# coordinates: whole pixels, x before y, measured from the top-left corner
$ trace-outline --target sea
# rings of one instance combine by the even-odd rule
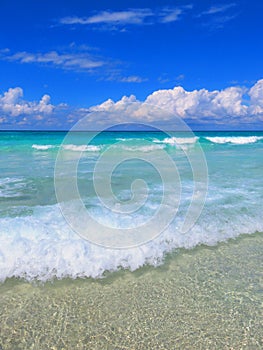
[[[93,134],[92,138],[85,133],[77,133],[67,141],[67,132],[1,131],[0,136],[0,292],[2,305],[0,349],[45,349],[49,348],[108,349],[263,349],[262,321],[263,243],[262,235],[263,229],[262,211],[263,205],[263,131],[207,131],[191,133],[171,133],[152,131],[111,131]],[[133,233],[139,230],[135,240],[126,240],[127,229]],[[90,219],[86,220],[78,206],[79,198]],[[72,176],[76,179],[77,189],[69,187]],[[105,233],[112,235],[110,240],[105,239]],[[65,202],[70,208],[70,215],[64,206]],[[67,167],[58,167],[62,160]],[[115,233],[121,233],[116,242]]]

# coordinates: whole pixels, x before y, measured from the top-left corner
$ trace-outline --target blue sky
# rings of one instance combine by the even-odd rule
[[[145,102],[169,109],[171,113],[200,128],[242,128],[261,128],[263,119],[263,39],[263,27],[262,23],[263,3],[255,0],[225,1],[99,1],[2,0],[0,6],[0,129],[68,129],[79,119],[92,111],[104,109],[111,112],[120,106],[127,112],[122,122],[143,121],[143,115],[139,121],[131,115],[130,121],[127,105],[135,101],[139,110]]]

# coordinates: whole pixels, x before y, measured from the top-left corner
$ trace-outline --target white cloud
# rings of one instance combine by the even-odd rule
[[[212,6],[207,10],[202,12],[199,16],[208,15],[212,15],[225,12],[226,11],[231,8],[235,7],[237,5],[234,3],[228,3],[230,4],[220,5],[216,5]]]
[[[66,105],[52,105],[49,96],[45,95],[38,101],[27,101],[23,99],[23,90],[19,87],[11,88],[0,97],[0,123],[8,123],[15,125],[37,125],[66,128],[71,126],[81,118],[86,116],[88,121],[87,126],[91,129],[99,129],[109,124],[134,122],[139,123],[149,123],[157,126],[174,125],[178,117],[186,121],[198,125],[221,125],[230,126],[262,125],[263,117],[263,79],[256,82],[250,89],[234,86],[219,90],[210,90],[204,89],[189,91],[180,86],[169,89],[158,90],[149,95],[144,101],[140,101],[133,94],[129,97],[125,96],[116,102],[110,99],[99,105],[88,108],[75,109]]]
[[[146,79],[144,79],[138,76],[127,76],[129,77],[125,77],[121,78],[121,82],[136,83],[140,83],[144,81],[146,81]]]
[[[247,114],[247,106],[243,104],[243,96],[247,89],[243,89],[238,87],[230,87],[218,92],[214,97],[211,102],[212,104],[212,108],[210,108],[214,111],[214,115],[228,115],[233,117],[238,116],[243,116]]]
[[[222,4],[214,5],[202,12],[195,17],[199,18],[203,18],[206,20],[203,24],[204,26],[209,27],[213,30],[214,29],[218,29],[223,28],[225,23],[230,21],[236,18],[237,17],[237,13],[229,13],[229,9],[230,10],[236,7],[238,5],[235,3],[231,3],[227,4]]]
[[[162,14],[161,14],[162,16],[160,20],[161,23],[167,23],[171,22],[178,21],[180,16],[183,12],[183,10],[178,8],[173,10],[169,9],[163,10]]]
[[[109,26],[106,28],[116,28],[116,26],[134,25],[138,25],[153,24],[158,22],[163,23],[167,23],[171,22],[178,21],[183,13],[188,9],[192,8],[192,5],[185,5],[187,6],[172,8],[165,8],[159,9],[155,11],[153,9],[145,8],[129,9],[122,11],[103,11],[99,12],[94,15],[87,17],[81,17],[75,16],[65,17],[60,19],[60,23],[66,25],[95,25],[99,24]]]
[[[219,16],[212,19],[212,20],[202,24],[205,25],[203,26],[210,27],[210,29],[218,29],[223,28],[226,23],[235,19],[237,16],[235,13],[234,15],[228,16]]]
[[[105,30],[118,30],[122,32],[126,32],[126,26],[135,25],[139,26],[146,25],[165,24],[175,22],[181,20],[186,13],[194,8],[192,4],[187,4],[185,5],[170,7],[148,8],[132,8],[120,11],[113,11],[107,10],[98,12],[86,17],[78,16],[72,16],[64,17],[59,20],[59,23],[63,25],[83,25],[90,26],[94,29]],[[229,11],[237,6],[237,4],[233,2],[227,4],[217,4],[212,6],[200,13],[193,16],[196,18],[205,18],[206,23],[202,24],[212,26],[214,29],[222,27],[224,23],[234,19],[238,14],[228,14]]]
[[[35,64],[51,66],[56,68],[78,72],[86,72],[99,74],[103,76],[103,80],[123,82],[126,83],[140,83],[145,81],[148,79],[135,75],[127,75],[118,68],[113,68],[121,64],[121,62],[116,62],[109,60],[103,60],[94,56],[89,53],[92,49],[83,45],[78,47],[73,43],[70,45],[71,53],[59,53],[55,51],[51,51],[46,53],[40,53],[18,52],[14,54],[10,54],[10,50],[0,51],[0,59],[11,62],[16,62],[22,64]]]
[[[108,114],[110,119],[119,122],[149,122],[154,123],[158,121],[162,121],[172,122],[174,116],[188,120],[195,121],[201,124],[211,123],[228,125],[240,123],[255,122],[262,120],[263,114],[263,79],[257,82],[249,91],[245,88],[237,87],[231,87],[221,90],[216,90],[210,91],[206,89],[187,91],[182,87],[179,86],[172,89],[155,91],[143,101],[137,100],[135,96],[125,97],[115,103],[111,99],[102,104],[89,109],[90,112],[97,112],[97,115],[91,116],[91,121],[97,120],[99,116],[98,112],[101,112],[104,117]],[[247,102],[247,93],[251,98]]]
[[[250,111],[251,113],[256,115],[261,114],[263,115],[263,79],[261,79],[249,90],[248,94],[250,97]]]
[[[75,16],[71,17],[65,17],[60,20],[60,24],[80,24],[84,25],[93,24],[116,24],[114,25],[123,24],[143,24],[146,18],[154,16],[152,10],[148,9],[131,9],[129,10],[112,12],[114,11],[105,11],[99,12],[95,15],[88,17],[79,17]]]
[[[181,7],[173,8],[163,8],[161,12],[159,14],[159,22],[163,23],[167,23],[174,22],[180,20],[182,15],[188,10],[192,9],[193,7],[194,6],[190,4]]]
[[[184,74],[182,74],[178,75],[175,79],[178,81],[181,81],[185,79],[185,78]]]
[[[51,51],[46,53],[39,53],[19,52],[14,54],[10,54],[2,55],[2,59],[23,63],[34,63],[51,65],[57,67],[70,70],[91,70],[102,66],[106,64],[103,60],[97,59],[91,55],[87,52],[67,53],[59,53],[55,51]]]
[[[15,88],[11,88],[6,92],[2,95],[0,95],[0,110],[1,114],[7,115],[12,117],[16,117],[21,115],[47,114],[45,115],[52,114],[55,107],[50,103],[50,95],[44,95],[39,102],[34,101],[30,102],[23,100],[23,90],[19,87]]]
[[[86,20],[86,24],[106,23],[123,24],[142,24],[147,17],[151,17],[153,14],[152,10],[148,9],[133,9],[135,10],[119,11],[115,12],[105,11],[102,12],[90,17]]]

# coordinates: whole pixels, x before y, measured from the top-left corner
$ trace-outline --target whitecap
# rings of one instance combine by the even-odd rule
[[[33,144],[32,147],[33,149],[40,150],[46,150],[51,149],[57,147],[53,145],[45,145]]]
[[[70,144],[66,145],[63,145],[63,149],[68,151],[79,152],[85,152],[87,151],[92,152],[96,152],[100,151],[101,147],[102,146],[94,145],[79,145]]]
[[[221,241],[236,237],[242,233],[251,233],[263,231],[260,208],[251,212],[246,215],[242,212],[242,205],[227,210],[215,203],[216,207],[210,205],[206,209],[197,223],[189,232],[182,234],[179,229],[183,219],[183,213],[179,212],[174,222],[158,237],[141,246],[127,249],[111,249],[95,245],[83,239],[71,230],[61,213],[58,205],[43,206],[35,207],[33,215],[24,217],[8,217],[0,219],[0,280],[3,281],[7,278],[16,277],[34,280],[46,281],[55,278],[61,279],[67,277],[74,279],[78,277],[87,277],[100,278],[107,271],[116,271],[122,268],[135,270],[146,264],[155,266],[161,263],[166,253],[178,248],[190,249],[200,244],[214,245]],[[109,214],[102,213],[101,220],[108,224],[113,220]],[[121,216],[118,221],[122,224]],[[98,214],[102,211],[98,207]]]
[[[163,140],[157,140],[157,139],[152,142],[161,143],[163,143],[169,145],[180,145],[191,144],[195,144],[198,140],[200,138],[196,137],[168,137]]]
[[[221,136],[218,136],[214,137],[205,137],[205,139],[211,142],[219,144],[223,144],[228,143],[241,145],[244,144],[249,144],[254,143],[258,141],[263,140],[263,137],[257,136],[233,136],[225,137]]]

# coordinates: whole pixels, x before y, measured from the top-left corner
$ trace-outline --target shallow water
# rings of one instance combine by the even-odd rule
[[[115,272],[100,280],[88,279],[65,279],[51,283],[39,284],[20,281],[14,279],[8,280],[0,286],[0,336],[2,349],[35,349],[39,350],[54,349],[173,349],[263,349],[263,262],[262,258],[263,244],[263,235],[259,233],[238,238],[213,247],[199,246],[191,250],[181,249],[168,256],[162,266],[155,268],[147,266],[134,272],[124,271]]]
[[[162,152],[169,154],[177,168],[180,176],[180,183],[169,177],[166,183],[167,210],[157,223],[164,221],[166,215],[174,210],[174,188],[181,188],[180,204],[170,225],[155,239],[140,247],[120,251],[92,245],[89,241],[84,240],[71,229],[62,215],[56,198],[54,184],[54,168],[57,154],[66,132],[0,132],[0,162],[1,166],[0,183],[0,281],[13,277],[25,277],[29,280],[35,279],[45,281],[55,278],[100,277],[107,271],[116,271],[120,266],[133,270],[140,268],[145,264],[158,265],[167,253],[179,248],[192,248],[200,244],[214,245],[222,241],[248,233],[263,232],[262,210],[263,204],[263,185],[262,181],[263,161],[263,132],[199,132],[194,136],[180,133],[170,137],[159,132],[114,132],[102,133],[87,146],[85,133],[75,133],[69,144],[63,145],[66,167],[66,174],[61,174],[61,182],[67,177],[76,158],[81,154],[78,171],[78,182],[79,190],[87,209],[102,225],[120,228],[137,227],[155,215],[163,194],[162,178],[149,164],[138,159],[132,159],[117,167],[111,177],[112,191],[116,195],[107,202],[112,210],[105,208],[96,196],[92,182],[94,167],[100,156],[111,146],[111,152],[103,165],[111,164],[121,155],[138,158],[144,155],[153,161],[160,160],[159,167],[164,166],[165,173],[169,175],[170,167],[162,162]],[[193,173],[186,155],[191,155],[193,160],[197,156],[201,146],[206,157],[209,179],[206,203],[201,215],[192,229],[183,235],[180,230],[190,204],[193,191]],[[144,179],[148,186],[148,197],[144,205],[132,213],[118,213],[114,210],[132,198],[131,184],[138,178]],[[97,174],[98,179],[103,178],[107,172],[103,166]],[[139,191],[135,205],[144,197],[144,191]],[[74,206],[74,195],[72,201],[72,212],[75,217],[79,211]],[[87,230],[92,232],[92,227],[87,224]],[[202,185],[202,181],[196,182]]]
[[[78,187],[87,209],[101,224],[119,228],[136,227],[155,214],[163,191],[160,176],[147,164],[142,164],[138,156],[160,161],[168,175],[170,170],[162,160],[161,152],[166,152],[177,166],[180,177],[181,194],[179,208],[170,225],[159,236],[143,245],[125,249],[104,248],[84,239],[70,228],[60,210],[54,189],[54,169],[56,157],[65,133],[10,132],[0,134],[1,164],[0,189],[0,349],[27,349],[137,349],[263,349],[263,304],[263,261],[262,257],[263,237],[262,209],[263,205],[263,132],[219,133],[209,132],[168,137],[160,133],[108,133],[101,135],[90,145],[85,144],[84,134],[74,136],[72,142],[63,146],[65,161],[68,166],[65,173],[59,173],[59,179],[70,178],[72,165],[82,151],[78,169]],[[107,148],[111,148],[105,167],[122,154],[134,159],[116,168],[111,179],[112,189],[115,195],[110,204],[110,208],[117,209],[119,204],[127,204],[132,197],[131,184],[138,178],[144,179],[149,189],[146,203],[132,213],[110,211],[99,202],[92,185],[92,175],[98,160]],[[180,229],[193,195],[193,171],[186,156],[197,157],[201,146],[206,158],[209,177],[207,198],[202,213],[192,228],[184,234]],[[169,176],[166,181],[167,211],[163,212],[164,216],[174,208],[172,190],[177,183]],[[66,201],[77,215],[74,205],[75,197],[69,196]],[[102,166],[96,177],[101,179],[107,172]],[[143,198],[143,192],[138,191],[138,199]],[[203,184],[198,177],[196,183]]]

